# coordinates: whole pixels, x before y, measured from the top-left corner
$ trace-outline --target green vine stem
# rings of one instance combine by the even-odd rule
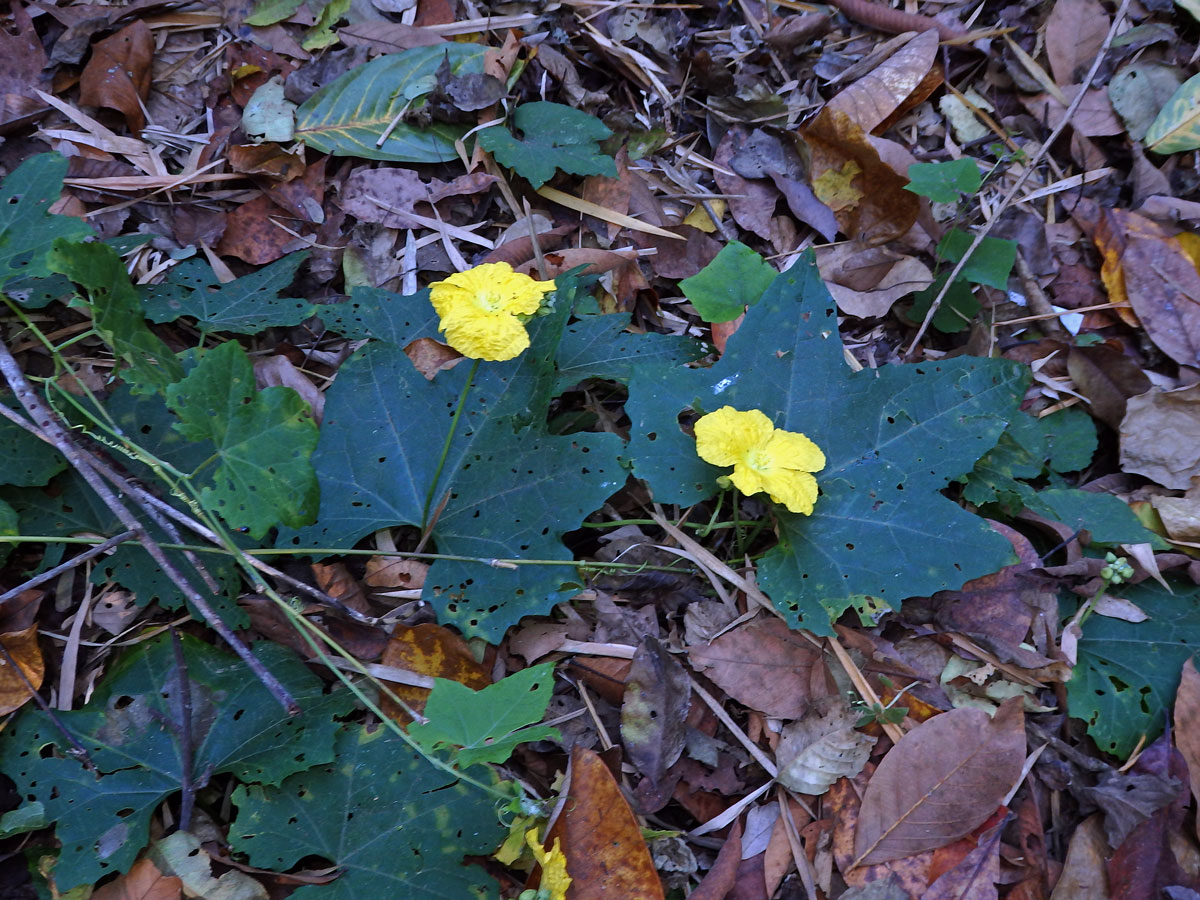
[[[425,500],[422,518],[422,529],[427,533],[431,528],[432,524],[429,520],[429,516],[438,483],[439,483],[460,418],[480,364],[480,360],[475,358],[464,383],[438,462],[435,472],[430,484]]]

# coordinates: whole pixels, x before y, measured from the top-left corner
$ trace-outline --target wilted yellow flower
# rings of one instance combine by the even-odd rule
[[[707,462],[719,466],[734,466],[729,480],[746,495],[764,492],[791,512],[810,515],[818,493],[817,482],[811,473],[820,471],[825,465],[825,456],[813,441],[802,434],[774,428],[769,418],[759,410],[740,411],[727,406],[700,418],[694,425],[698,455]]]
[[[530,316],[537,312],[544,296],[555,288],[554,281],[542,282],[516,272],[506,263],[489,263],[454,275],[431,286],[430,300],[441,321],[438,329],[445,333],[448,344],[466,357],[494,361],[511,360],[529,347],[529,338],[523,322],[518,316]]]
[[[547,891],[551,900],[565,900],[567,890],[573,881],[567,873],[565,855],[561,849],[559,838],[555,838],[553,846],[549,852],[544,849],[537,837],[537,829],[532,829],[526,832],[526,841],[542,869],[539,893]]]

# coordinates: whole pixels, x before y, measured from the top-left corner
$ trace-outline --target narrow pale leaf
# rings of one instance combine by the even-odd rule
[[[1147,148],[1157,153],[1166,154],[1186,151],[1200,147],[1200,75],[1195,75],[1183,83],[1158,114],[1146,134],[1145,141]]]

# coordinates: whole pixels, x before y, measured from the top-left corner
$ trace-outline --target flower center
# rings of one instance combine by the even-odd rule
[[[759,448],[749,450],[746,457],[746,462],[749,467],[755,471],[761,473],[770,470],[773,466],[773,461],[770,454],[763,449]]]

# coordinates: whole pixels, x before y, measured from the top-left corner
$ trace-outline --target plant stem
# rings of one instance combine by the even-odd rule
[[[429,526],[428,518],[438,484],[440,480],[461,415],[480,363],[480,359],[474,359],[465,381],[447,433],[434,475],[429,487],[425,500],[422,517],[422,531],[428,530]]]

